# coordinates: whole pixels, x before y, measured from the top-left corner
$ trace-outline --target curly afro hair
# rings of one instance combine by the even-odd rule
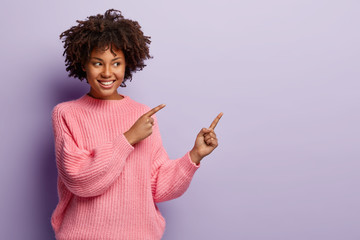
[[[69,73],[69,77],[74,77],[81,80],[86,79],[86,74],[83,68],[90,56],[93,49],[97,48],[105,50],[110,48],[111,52],[115,55],[113,48],[124,51],[126,64],[125,75],[121,87],[126,87],[125,80],[132,80],[132,73],[141,70],[145,67],[144,60],[152,58],[149,53],[150,37],[144,35],[138,22],[124,18],[120,11],[112,9],[108,9],[104,15],[99,14],[95,16],[88,17],[85,21],[77,20],[78,25],[72,27],[61,34],[60,38],[64,44],[65,49],[63,55],[66,56],[65,63],[66,69]]]

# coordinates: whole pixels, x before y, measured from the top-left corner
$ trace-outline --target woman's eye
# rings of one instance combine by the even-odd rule
[[[117,62],[113,64],[115,65],[113,66],[117,66],[116,67],[121,65],[119,64],[121,63]]]
[[[100,62],[96,62],[92,64],[95,66],[101,66],[101,63]]]

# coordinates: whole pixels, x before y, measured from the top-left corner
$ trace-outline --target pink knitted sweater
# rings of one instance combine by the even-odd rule
[[[165,228],[165,221],[155,203],[177,198],[186,191],[195,172],[199,167],[192,162],[188,153],[176,160],[170,160],[163,147],[156,117],[152,135],[133,146],[128,143],[123,133],[128,130],[139,117],[151,109],[138,103],[126,96],[121,100],[101,100],[86,95],[76,100],[61,103],[54,107],[52,115],[55,143],[56,160],[58,171],[58,186],[59,202],[52,215],[51,222],[57,239],[76,240],[124,239],[128,240],[161,239]]]

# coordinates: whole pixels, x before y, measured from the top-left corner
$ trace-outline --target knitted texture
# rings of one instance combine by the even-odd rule
[[[56,239],[74,240],[79,239],[93,240],[110,239],[137,239],[161,239],[165,228],[165,221],[155,203],[176,198],[182,195],[188,187],[195,172],[199,166],[193,163],[188,152],[181,158],[174,160],[170,160],[163,146],[156,118],[154,123],[153,134],[133,146],[129,144],[123,133],[127,131],[141,115],[150,110],[147,106],[138,103],[126,96],[121,100],[101,100],[86,95],[76,100],[61,103],[55,106],[52,113],[52,117],[55,141],[55,150],[58,173],[58,188],[59,202],[51,217],[51,223],[55,233]]]

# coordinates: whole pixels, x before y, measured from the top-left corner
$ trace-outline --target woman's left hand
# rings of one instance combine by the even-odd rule
[[[218,140],[217,138],[214,130],[220,119],[223,115],[223,113],[220,113],[214,120],[211,124],[209,128],[203,128],[199,133],[196,138],[194,146],[190,153],[191,160],[196,164],[199,164],[203,157],[207,156],[208,155],[218,146]]]

